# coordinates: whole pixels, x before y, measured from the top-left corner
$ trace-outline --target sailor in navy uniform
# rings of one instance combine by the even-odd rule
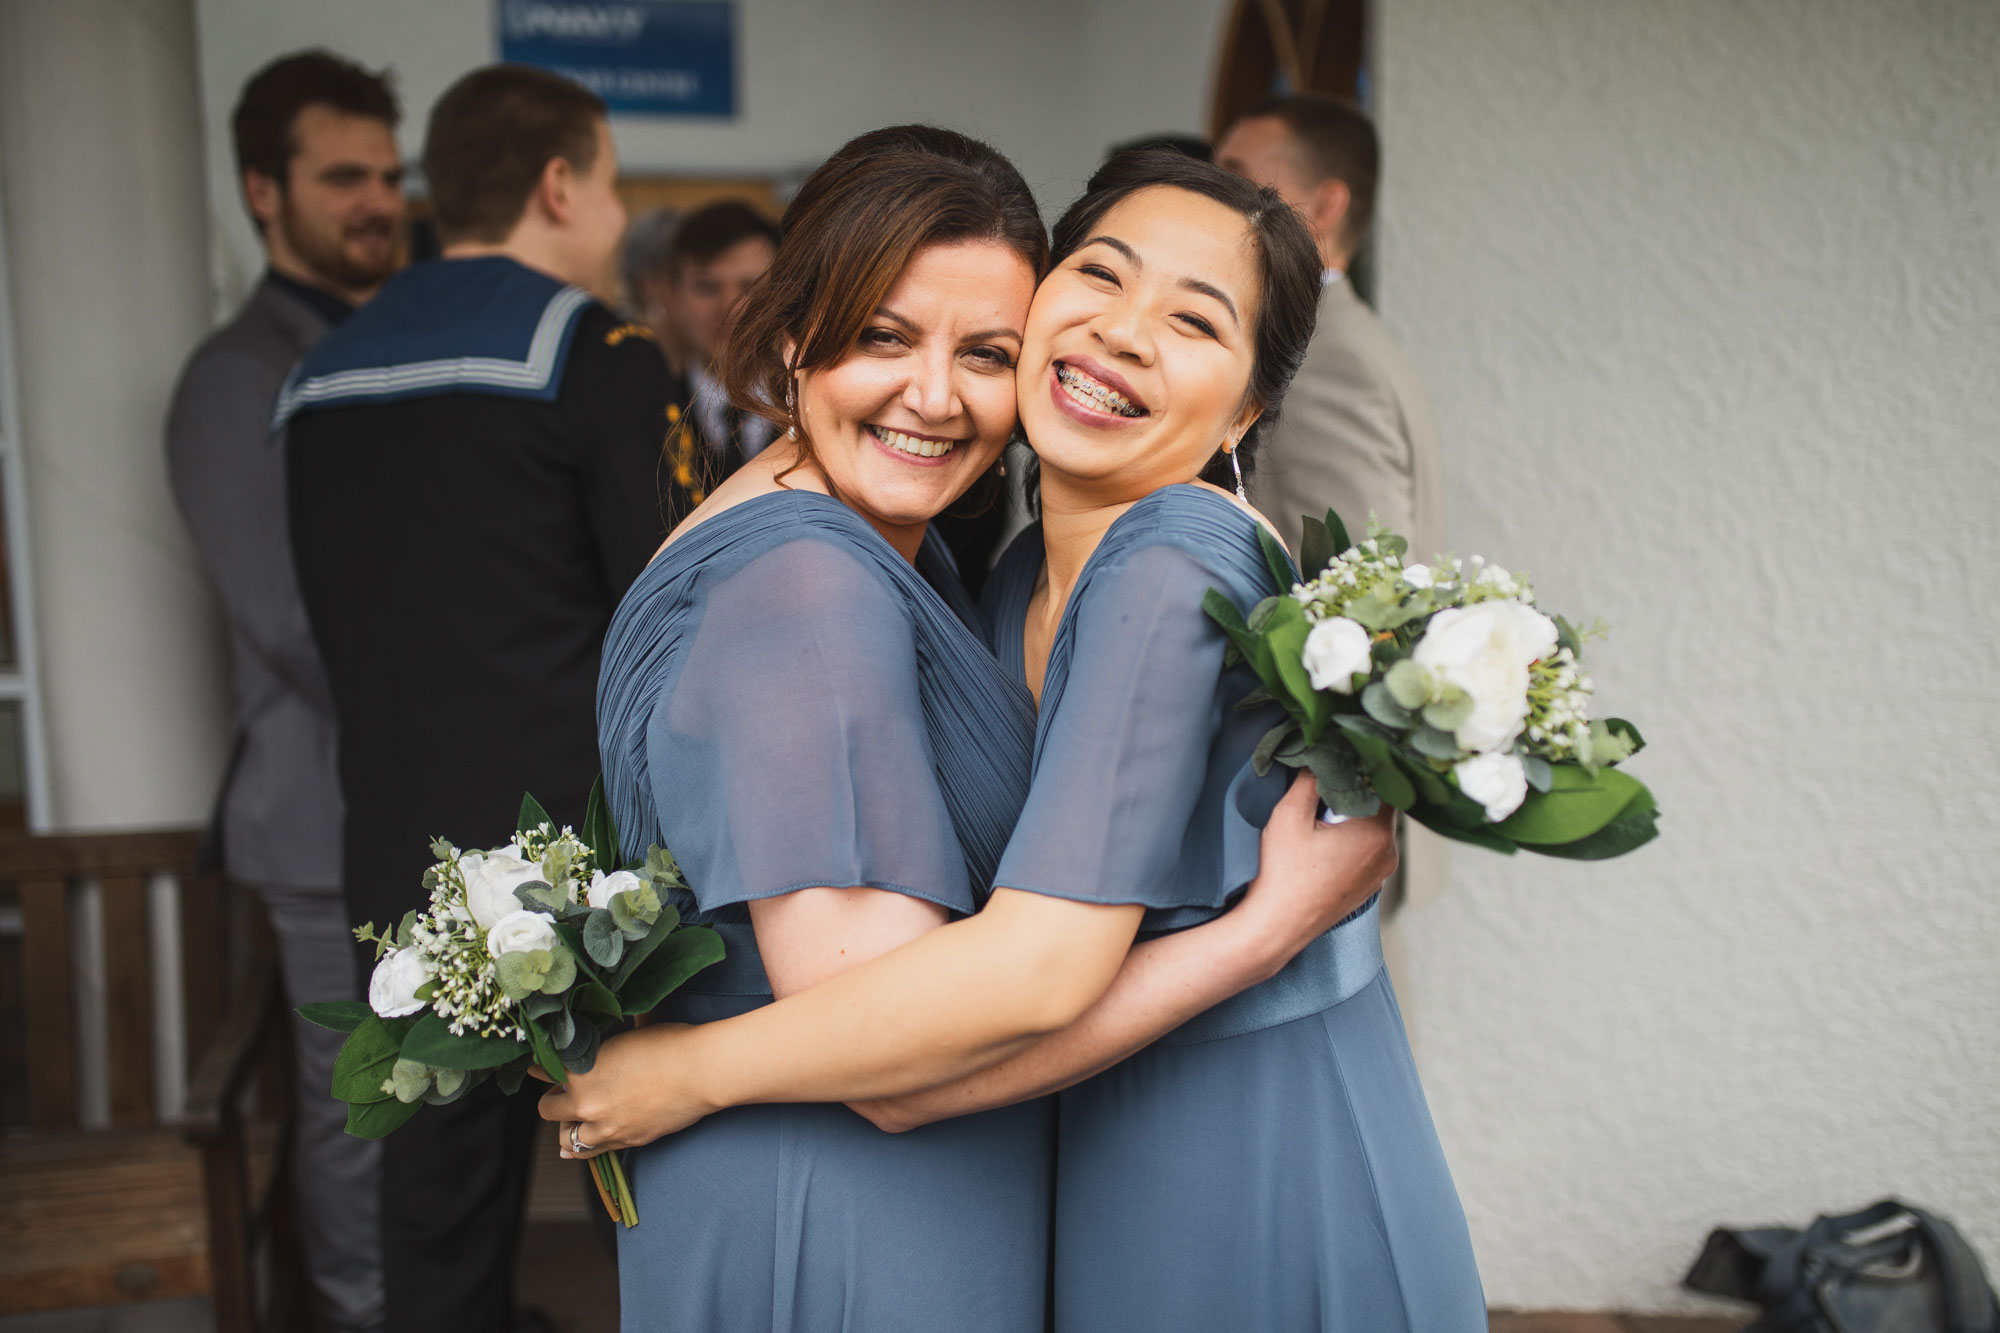
[[[685,407],[648,328],[624,323],[583,291],[501,253],[420,263],[389,280],[378,296],[313,350],[280,392],[276,421],[288,448],[290,525],[301,591],[333,687],[345,808],[343,889],[353,921],[392,925],[427,899],[421,881],[438,835],[470,849],[507,842],[523,792],[532,792],[558,822],[580,828],[598,762],[594,706],[601,640],[622,594],[693,500],[675,480],[666,440]],[[512,1275],[536,1117],[534,1096],[502,1097],[489,1082],[459,1102],[425,1109],[385,1141],[384,1232],[391,1327],[497,1329],[511,1321]]]

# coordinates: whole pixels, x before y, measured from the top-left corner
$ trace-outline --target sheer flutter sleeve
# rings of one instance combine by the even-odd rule
[[[1038,751],[1029,799],[995,877],[996,885],[1085,901],[1146,905],[1150,924],[1162,925],[1180,909],[1216,909],[1247,881],[1241,856],[1228,857],[1203,814],[1232,803],[1236,766],[1212,763],[1231,699],[1223,668],[1225,638],[1200,607],[1206,589],[1229,581],[1180,544],[1152,544],[1125,553],[1116,565],[1098,569],[1078,592],[1072,633],[1059,636],[1048,670]]]
[[[806,535],[775,546],[732,571],[701,577],[699,617],[682,671],[650,716],[647,737],[648,768],[660,824],[704,913],[815,886],[864,886],[906,893],[966,914],[975,909],[972,885],[942,797],[920,700],[915,633],[905,594],[850,549]]]

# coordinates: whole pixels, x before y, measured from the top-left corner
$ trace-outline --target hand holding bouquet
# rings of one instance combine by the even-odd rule
[[[332,1095],[349,1103],[348,1133],[379,1139],[408,1120],[423,1105],[452,1103],[491,1076],[507,1094],[517,1091],[531,1066],[561,1084],[569,1072],[589,1072],[605,1032],[632,1016],[645,1014],[697,972],[723,958],[723,942],[709,927],[683,926],[666,895],[685,884],[670,853],[656,846],[634,868],[620,868],[618,839],[599,782],[590,795],[583,837],[554,824],[532,796],[524,797],[514,841],[487,851],[464,852],[440,838],[431,847],[439,862],[423,875],[430,905],[407,914],[392,935],[363,925],[355,935],[378,946],[367,1004],[350,1001],[302,1005],[301,1017],[349,1036],[336,1059]],[[617,1153],[592,1158],[591,1168],[608,1210],[628,1227],[638,1219]]]
[[[1368,540],[1351,547],[1337,514],[1307,521],[1300,554],[1311,580],[1294,584],[1291,559],[1267,531],[1260,534],[1273,574],[1291,592],[1263,600],[1246,620],[1220,591],[1209,590],[1203,605],[1231,639],[1231,658],[1247,661],[1263,682],[1244,707],[1277,701],[1289,716],[1264,736],[1254,759],[1260,775],[1274,763],[1313,770],[1321,799],[1334,816],[1368,815],[1385,802],[1442,835],[1508,854],[1519,848],[1569,859],[1606,859],[1632,850],[1656,836],[1657,806],[1646,786],[1615,767],[1644,745],[1638,730],[1625,721],[1590,717],[1591,682],[1578,663],[1584,643],[1604,630],[1581,631],[1538,610],[1526,579],[1478,559],[1406,565],[1407,540],[1372,524]]]

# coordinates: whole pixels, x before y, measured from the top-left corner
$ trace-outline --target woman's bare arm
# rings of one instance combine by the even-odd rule
[[[1208,924],[1136,945],[1130,952],[1108,992],[1079,1021],[1014,1056],[975,1074],[917,1093],[854,1105],[878,1126],[894,1132],[1055,1092],[1111,1067],[1209,1008],[1272,976],[1302,948],[1364,903],[1397,864],[1390,812],[1331,828],[1316,820],[1317,794],[1310,775],[1302,772],[1274,813],[1261,842],[1261,872],[1240,904]]]

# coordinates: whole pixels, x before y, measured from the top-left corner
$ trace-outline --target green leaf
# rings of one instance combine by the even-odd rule
[[[420,1017],[402,1043],[401,1056],[433,1067],[461,1070],[475,1070],[499,1067],[525,1054],[529,1049],[521,1042],[511,1038],[493,1038],[474,1035],[453,1035],[445,1019],[433,1012]]]
[[[1393,663],[1385,673],[1382,682],[1397,703],[1407,710],[1421,709],[1430,701],[1432,693],[1431,673],[1412,659],[1405,658]]]
[[[1266,688],[1260,685],[1252,690],[1233,705],[1233,709],[1240,712],[1249,711],[1277,702],[1275,696]]]
[[[1551,789],[1546,792],[1531,791],[1519,809],[1493,828],[1501,835],[1522,845],[1557,846],[1578,842],[1605,827],[1646,790],[1643,784],[1616,769],[1605,769],[1593,776],[1578,765],[1565,762],[1551,765]]]
[[[535,880],[517,885],[514,890],[515,897],[525,909],[547,912],[553,914],[566,910],[570,905],[566,894],[543,881]]]
[[[610,813],[604,789],[603,777],[601,772],[594,781],[588,797],[581,839],[590,848],[595,866],[608,874],[620,867],[620,853],[616,828]]]
[[[575,1018],[567,1008],[559,1008],[538,1021],[550,1042],[559,1051],[569,1045],[574,1038],[576,1027]]]
[[[502,954],[494,960],[495,976],[504,994],[511,999],[520,1001],[536,991],[546,971],[546,965],[538,966],[533,956],[536,952],[547,956],[548,950],[533,950]]]
[[[350,1135],[366,1139],[380,1139],[409,1120],[421,1106],[422,1102],[406,1103],[386,1094],[384,1099],[364,1104],[349,1104],[346,1131]]]
[[[613,895],[608,908],[613,922],[627,942],[643,938],[658,918],[662,906],[660,896],[653,886],[642,881],[638,888],[619,892]]]
[[[1300,570],[1306,578],[1316,577],[1326,569],[1344,546],[1335,544],[1325,522],[1305,514],[1301,519],[1302,528],[1300,544]]]
[[[517,819],[517,833],[525,833],[533,830],[545,823],[554,828],[554,822],[545,809],[531,794],[524,793]]]
[[[1277,693],[1300,724],[1308,741],[1317,741],[1333,714],[1332,701],[1324,694],[1314,689],[1303,661],[1305,643],[1312,627],[1297,602],[1286,597],[1281,608],[1274,611],[1262,634],[1262,640],[1282,687]]]
[[[1483,822],[1483,810],[1476,804],[1462,798],[1438,772],[1420,758],[1392,749],[1391,756],[1415,788],[1422,802],[1434,806],[1449,807],[1459,801],[1470,810],[1472,823]]]
[[[650,954],[662,944],[678,925],[680,920],[678,910],[670,903],[663,903],[659,917],[644,937],[628,946],[623,959],[616,970],[605,980],[610,992],[617,992]],[[623,1011],[614,1003],[609,1017],[617,1017]]]
[[[1536,755],[1522,755],[1522,762],[1527,781],[1532,791],[1547,792],[1551,789],[1553,782],[1551,766],[1546,758]]]
[[[1457,760],[1459,753],[1458,743],[1451,734],[1424,723],[1411,733],[1409,740],[1410,747],[1419,754],[1429,758],[1447,762]]]
[[[668,995],[701,970],[720,961],[724,955],[723,940],[714,930],[703,926],[685,926],[674,931],[663,944],[654,949],[647,958],[616,990],[624,1013],[628,1015],[650,1012]]]
[[[604,983],[592,980],[584,980],[567,996],[572,1012],[603,1023],[613,1023],[623,1016],[622,1009],[615,995]]]
[[[320,1027],[339,1032],[350,1033],[375,1014],[365,1002],[352,1000],[307,1003],[299,1006],[294,1010],[301,1018]]]
[[[1470,718],[1476,706],[1471,695],[1459,687],[1448,685],[1440,692],[1440,697],[1424,707],[1421,713],[1428,724],[1444,732],[1454,732]]]
[[[1299,581],[1298,574],[1283,544],[1261,522],[1257,526],[1259,542],[1277,591],[1282,594]]]
[[[392,1028],[390,1022],[372,1015],[353,1030],[336,1057],[330,1091],[335,1098],[351,1103],[372,1103],[389,1096],[381,1086],[391,1075],[405,1034],[411,1025],[407,1020],[398,1020]]]
[[[466,1071],[446,1068],[435,1071],[433,1088],[422,1098],[426,1105],[448,1105],[460,1099],[488,1076],[488,1071]]]
[[[643,864],[642,876],[652,883],[664,900],[670,888],[685,887],[685,881],[671,850],[655,844],[650,846]]]
[[[1408,729],[1415,720],[1411,713],[1399,703],[1384,682],[1374,680],[1361,691],[1362,708],[1373,718],[1388,728],[1399,730]]]
[[[1558,648],[1567,648],[1573,655],[1580,656],[1582,649],[1582,640],[1573,626],[1561,615],[1552,616],[1558,634]]]
[[[1421,809],[1412,812],[1412,817],[1434,832],[1446,838],[1480,847],[1506,855],[1513,855],[1517,849],[1515,843],[1492,831],[1491,827],[1461,827],[1430,815],[1430,811]]]
[[[1252,759],[1253,772],[1260,777],[1268,773],[1279,751],[1290,738],[1298,734],[1298,723],[1293,719],[1287,717],[1264,734],[1253,752]]]
[[[539,1018],[565,1007],[565,998],[536,992],[525,997],[520,1003],[521,1010],[526,1017]]]
[[[583,1023],[575,1026],[571,1040],[563,1045],[558,1053],[566,1068],[573,1073],[588,1073],[593,1066],[601,1041],[601,1035],[595,1024]]]
[[[1329,540],[1336,555],[1347,550],[1353,545],[1346,527],[1340,517],[1333,509],[1329,508],[1326,513],[1324,523],[1329,535]]]
[[[577,980],[578,966],[575,956],[566,948],[559,947],[547,952],[549,958],[548,969],[538,988],[543,993],[559,995],[567,991]]]
[[[1603,720],[1603,724],[1612,735],[1620,737],[1630,746],[1629,755],[1637,755],[1647,744],[1636,726],[1621,718],[1608,718]]]
[[[557,1049],[541,1026],[539,1020],[529,1020],[525,1024],[533,1051],[536,1064],[560,1085],[566,1083],[566,1074],[558,1053]]]
[[[1553,857],[1576,860],[1603,860],[1626,854],[1656,837],[1658,813],[1650,793],[1646,792],[1606,825],[1595,833],[1571,843],[1559,845],[1525,845],[1529,851]]]
[[[593,909],[585,919],[581,933],[585,950],[592,961],[602,968],[610,969],[616,966],[622,954],[625,941],[610,911],[603,909]]]
[[[396,946],[401,948],[409,946],[418,914],[416,909],[409,909],[404,915],[399,923],[395,936]]]
[[[1409,544],[1405,537],[1391,531],[1382,530],[1372,534],[1372,539],[1376,541],[1378,554],[1400,558],[1408,554]]]
[[[602,982],[602,975],[598,973],[590,962],[578,927],[567,922],[557,921],[553,928],[558,938],[567,948],[577,967],[586,978]]]
[[[503,1094],[511,1096],[518,1092],[526,1078],[526,1070],[535,1062],[531,1056],[521,1061],[502,1067],[494,1072],[494,1078],[496,1085]]]
[[[1416,803],[1416,792],[1409,779],[1395,764],[1391,739],[1379,725],[1370,719],[1351,714],[1336,714],[1332,721],[1344,731],[1367,768],[1376,792],[1384,802],[1406,812]]]

